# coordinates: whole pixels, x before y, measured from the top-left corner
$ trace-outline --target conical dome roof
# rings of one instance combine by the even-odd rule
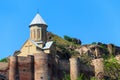
[[[37,24],[41,24],[48,25],[46,23],[40,15],[38,12],[30,24],[30,26],[33,25]]]

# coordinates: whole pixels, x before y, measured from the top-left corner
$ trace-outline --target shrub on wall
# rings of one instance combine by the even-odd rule
[[[108,78],[111,80],[116,79],[114,80],[119,80],[120,78],[120,65],[117,61],[114,56],[110,55],[112,56],[108,56],[104,61],[105,71],[105,76],[106,74],[105,78],[109,79]]]
[[[0,60],[0,62],[8,62],[7,58],[4,58]]]

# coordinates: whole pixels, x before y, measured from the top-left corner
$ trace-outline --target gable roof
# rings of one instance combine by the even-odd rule
[[[48,25],[46,23],[40,15],[40,14],[37,13],[36,15],[30,24],[30,26],[33,25],[37,24],[41,24]]]
[[[50,42],[46,42],[45,46],[41,49],[48,49],[52,46],[53,42],[54,41],[48,41]]]
[[[37,47],[44,50],[44,49],[48,49],[52,46],[53,42],[54,41],[50,41],[46,42],[44,47],[42,48],[37,44],[40,43],[44,43],[42,41],[38,42],[36,42],[30,39],[29,39],[24,43],[25,45],[27,41],[29,41],[35,45]],[[22,48],[24,45],[20,48],[22,49]]]
[[[42,48],[36,43],[44,43],[42,42],[34,42],[33,40],[29,40],[35,45],[36,45],[36,47],[43,49],[48,49],[52,46],[53,42],[54,41],[50,41],[46,42],[44,47]]]

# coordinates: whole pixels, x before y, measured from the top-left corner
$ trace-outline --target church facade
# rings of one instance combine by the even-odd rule
[[[33,20],[32,21],[29,26],[30,30],[30,37],[23,45],[20,50],[19,54],[17,54],[17,56],[21,56],[34,55],[36,53],[38,53],[42,51],[48,54],[52,53],[53,49],[54,51],[53,46],[53,41],[47,41],[47,28],[48,26],[47,25],[40,15],[40,14],[37,13]]]

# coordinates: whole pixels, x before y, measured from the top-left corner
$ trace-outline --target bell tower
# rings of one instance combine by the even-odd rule
[[[32,21],[29,26],[30,30],[30,39],[36,42],[41,42],[39,41],[46,42],[47,40],[47,25],[38,12]]]

